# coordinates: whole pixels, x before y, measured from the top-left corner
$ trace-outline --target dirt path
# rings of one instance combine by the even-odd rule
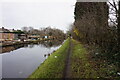
[[[69,77],[70,73],[70,59],[72,51],[72,44],[73,46],[72,41],[70,38],[70,42],[69,45],[70,43],[68,50],[66,59],[65,63],[65,67],[63,75],[64,80],[66,78],[71,78]]]

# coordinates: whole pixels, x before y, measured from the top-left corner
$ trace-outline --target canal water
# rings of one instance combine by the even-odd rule
[[[2,50],[1,55],[0,53],[0,58],[2,55],[2,77],[5,78],[26,78],[35,71],[35,70],[40,64],[44,62],[45,58],[46,60],[48,56],[48,54],[50,54],[56,50],[61,46],[62,42],[63,41],[47,41],[43,42],[34,44],[27,44],[16,46],[3,47]]]

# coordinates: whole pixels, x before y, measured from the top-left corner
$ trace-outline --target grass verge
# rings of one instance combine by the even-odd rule
[[[69,40],[70,42],[69,37],[64,43],[56,52],[52,53],[52,55],[51,55],[38,67],[39,68],[34,71],[36,72],[32,72],[34,73],[28,77],[31,78],[62,78],[63,76],[63,72],[65,64],[66,57],[69,46]]]
[[[81,45],[83,44],[79,44],[81,43],[75,40],[72,40],[73,44],[74,45],[72,54],[71,59],[72,63],[71,61],[71,77],[74,78],[97,78],[96,72],[94,71],[89,62],[87,56],[87,50]]]
[[[70,77],[73,78],[111,78],[111,79],[115,78],[119,78],[117,75],[116,69],[117,69],[113,64],[109,64],[108,66],[108,62],[99,58],[98,57],[95,61],[93,57],[92,59],[91,56],[88,50],[86,48],[85,49],[81,43],[75,40],[72,40],[74,46],[72,52],[73,50],[71,58],[71,71],[70,71],[71,73]],[[115,76],[112,74],[116,74],[116,76]]]

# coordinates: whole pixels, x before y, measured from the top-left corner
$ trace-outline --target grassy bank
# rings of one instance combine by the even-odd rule
[[[87,58],[87,52],[85,48],[82,48],[84,47],[80,44],[81,43],[74,40],[72,40],[74,47],[73,48],[73,52],[71,58],[71,77],[74,78],[92,78],[90,77],[94,78],[98,77],[97,76],[94,70],[92,69],[90,64]]]
[[[72,52],[70,58],[69,56],[70,60],[70,66],[69,73],[66,74],[70,74],[69,77],[70,78],[112,78],[110,79],[116,78],[120,78],[120,74],[119,67],[117,67],[114,63],[110,64],[108,60],[104,58],[100,58],[102,57],[100,55],[104,53],[97,52],[97,53],[92,52],[84,46],[79,42],[75,40],[72,39],[72,40],[67,39],[64,43],[56,52],[52,53],[52,55],[48,57],[49,58],[45,60],[44,63],[41,64],[40,67],[38,67],[34,73],[33,71],[33,74],[28,77],[31,78],[63,78],[63,74],[65,69],[65,62],[67,58],[68,55],[66,54],[70,51],[67,50],[71,49]],[[69,43],[71,41],[73,42],[71,42],[72,44],[70,49],[69,46],[70,46]],[[92,48],[91,50],[93,50]]]
[[[102,57],[97,57],[97,58],[96,60],[96,56],[99,56],[97,52],[97,54],[94,54],[94,58],[93,55],[92,57],[89,51],[84,47],[83,46],[81,43],[75,40],[72,40],[73,44],[74,45],[72,54],[71,59],[71,69],[70,73],[71,71],[70,76],[72,78],[112,78],[110,79],[115,78],[120,78],[118,75],[117,75],[119,71],[118,72],[119,68],[118,70],[117,67],[113,64],[107,64],[109,63],[108,61],[101,58]]]
[[[63,76],[63,69],[64,71],[66,57],[69,46],[69,39],[67,39],[64,43],[56,52],[52,53],[52,55],[51,55],[38,67],[39,68],[34,71],[36,72],[32,72],[34,73],[28,77],[31,78],[62,78]]]

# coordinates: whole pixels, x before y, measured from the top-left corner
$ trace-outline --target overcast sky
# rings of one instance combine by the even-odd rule
[[[21,29],[21,27],[28,26],[28,27],[31,26],[37,29],[40,29],[42,27],[47,27],[49,26],[61,29],[66,31],[68,29],[69,25],[73,23],[74,21],[74,7],[76,0],[65,0],[67,1],[63,0],[3,0],[3,1],[0,5],[1,10],[0,13],[1,20],[0,23],[1,24],[0,26],[4,26],[6,28],[10,28],[10,29],[14,28],[17,29]]]

